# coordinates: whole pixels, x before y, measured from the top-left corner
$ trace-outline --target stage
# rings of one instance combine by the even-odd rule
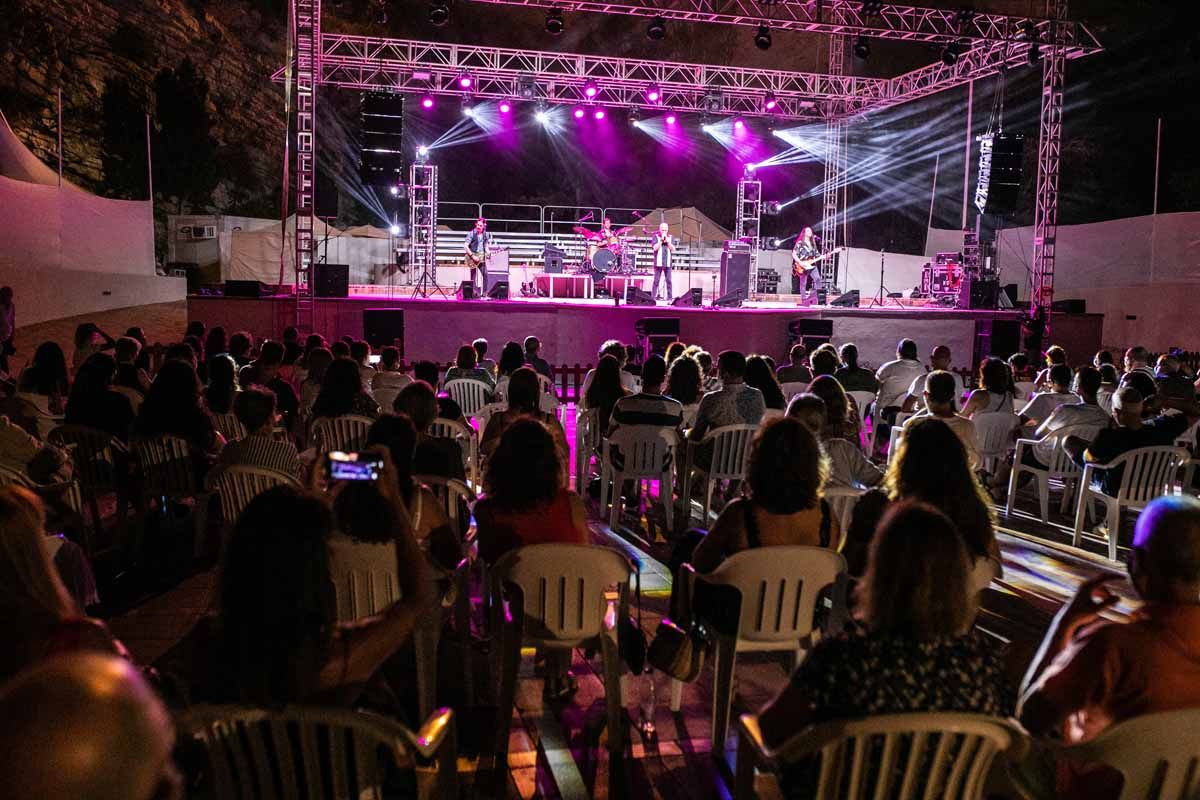
[[[876,365],[892,358],[899,338],[914,338],[924,359],[933,346],[946,343],[953,350],[956,369],[970,366],[976,338],[991,329],[993,322],[1017,323],[1020,312],[901,307],[851,308],[791,306],[781,302],[749,303],[740,308],[633,306],[611,300],[516,298],[509,300],[404,299],[354,294],[346,298],[317,299],[314,310],[315,329],[328,338],[363,336],[363,310],[381,308],[400,309],[404,314],[404,358],[450,361],[458,344],[481,336],[489,340],[495,358],[506,341],[520,341],[532,334],[544,341],[543,354],[553,365],[593,363],[599,343],[611,337],[633,344],[636,321],[643,318],[678,317],[681,341],[700,344],[715,353],[727,348],[769,355],[779,361],[786,356],[789,322],[799,319],[831,320],[833,343],[856,342],[862,363]],[[294,296],[251,298],[189,295],[188,319],[223,326],[230,332],[246,330],[258,337],[278,338],[285,326],[296,323]],[[1092,352],[1100,347],[1101,315],[1055,315],[1053,339],[1075,354]]]

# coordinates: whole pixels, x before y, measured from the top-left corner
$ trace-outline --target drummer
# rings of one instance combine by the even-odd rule
[[[601,228],[594,236],[590,237],[587,256],[589,264],[600,249],[612,249],[617,247],[619,243],[619,238],[617,232],[612,229],[612,222],[610,217],[604,216]]]

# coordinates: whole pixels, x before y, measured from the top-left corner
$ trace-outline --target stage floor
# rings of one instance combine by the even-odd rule
[[[598,345],[610,337],[634,343],[636,321],[645,318],[678,318],[681,342],[696,343],[715,353],[727,348],[768,355],[779,361],[787,355],[789,323],[795,320],[832,320],[832,342],[857,344],[863,364],[878,364],[893,358],[899,338],[914,338],[923,357],[938,343],[951,347],[957,368],[970,365],[976,338],[996,321],[1018,322],[1021,312],[949,309],[935,306],[913,307],[907,305],[849,308],[795,305],[785,302],[749,301],[739,308],[652,306],[628,305],[618,299],[538,298],[517,297],[507,300],[456,300],[452,298],[404,298],[375,294],[354,294],[345,298],[325,298],[315,301],[314,329],[328,337],[362,336],[364,309],[393,309],[404,312],[405,359],[452,360],[457,345],[481,336],[489,340],[497,357],[502,344],[536,334],[544,343],[543,356],[554,364],[584,364],[594,361]],[[295,297],[242,298],[204,295],[188,297],[188,319],[226,327],[228,331],[246,330],[260,337],[279,337],[284,327],[296,323]],[[1056,316],[1055,340],[1075,353],[1098,349],[1103,319],[1100,315]]]

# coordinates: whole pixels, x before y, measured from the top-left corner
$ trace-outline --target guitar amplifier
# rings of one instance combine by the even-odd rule
[[[545,245],[543,250],[544,266],[543,270],[545,274],[561,274],[563,271],[563,266],[565,259],[565,251],[560,248],[550,245]]]
[[[723,295],[728,295],[739,293],[742,299],[748,298],[750,293],[750,269],[751,255],[749,246],[735,240],[726,242],[720,263],[720,282]]]

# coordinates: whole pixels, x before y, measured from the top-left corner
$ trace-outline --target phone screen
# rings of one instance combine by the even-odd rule
[[[347,453],[339,451],[328,452],[326,459],[327,473],[331,481],[374,481],[378,479],[383,467],[383,460],[375,453]]]

